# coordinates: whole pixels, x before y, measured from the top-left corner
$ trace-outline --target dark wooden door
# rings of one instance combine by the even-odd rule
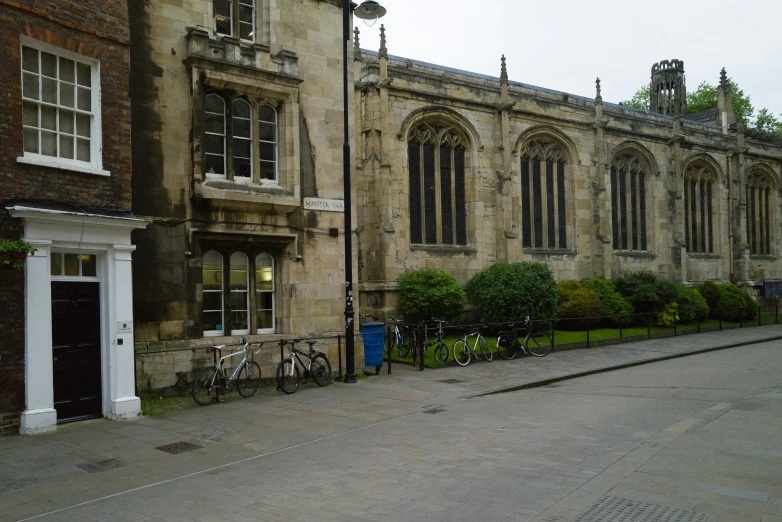
[[[53,352],[54,406],[57,412],[58,422],[82,418],[100,416],[102,412],[101,385],[100,309],[99,284],[94,282],[52,282],[52,330]]]

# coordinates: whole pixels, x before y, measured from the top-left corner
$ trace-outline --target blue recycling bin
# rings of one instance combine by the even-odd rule
[[[378,374],[383,363],[383,354],[384,342],[385,324],[381,322],[367,322],[360,325],[359,329],[363,336],[365,364],[363,365],[367,368],[374,366],[376,370],[376,374]]]

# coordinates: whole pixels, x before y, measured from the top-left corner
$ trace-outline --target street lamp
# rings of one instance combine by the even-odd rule
[[[344,138],[343,150],[344,206],[345,275],[346,285],[345,317],[346,323],[346,368],[345,383],[356,383],[354,340],[354,325],[353,288],[352,257],[352,223],[350,165],[351,155],[349,137],[348,86],[348,42],[352,43],[350,27],[350,20],[351,0],[343,0],[343,66]],[[386,15],[386,10],[376,0],[366,0],[355,9],[355,15],[361,19],[374,21]]]

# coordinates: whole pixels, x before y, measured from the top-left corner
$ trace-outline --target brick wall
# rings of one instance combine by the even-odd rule
[[[24,386],[23,382],[24,368],[24,271],[8,270],[0,268],[0,434],[18,430],[19,414],[24,410]],[[18,223],[10,223],[6,220],[0,232],[0,237],[18,237],[22,232]],[[0,224],[5,217],[0,211]]]

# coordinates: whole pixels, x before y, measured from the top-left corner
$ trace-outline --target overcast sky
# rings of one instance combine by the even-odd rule
[[[505,53],[511,80],[585,96],[594,96],[594,80],[601,77],[604,100],[616,103],[630,98],[639,87],[649,83],[652,64],[662,59],[684,59],[688,90],[694,90],[703,80],[717,85],[722,66],[751,99],[756,111],[765,106],[778,115],[782,110],[782,40],[779,29],[782,18],[782,0],[656,0],[652,2],[629,0],[379,0],[389,13],[372,28],[356,18],[356,23],[361,32],[361,48],[378,50],[380,21],[386,26],[387,47],[390,54],[499,77],[501,55]]]

